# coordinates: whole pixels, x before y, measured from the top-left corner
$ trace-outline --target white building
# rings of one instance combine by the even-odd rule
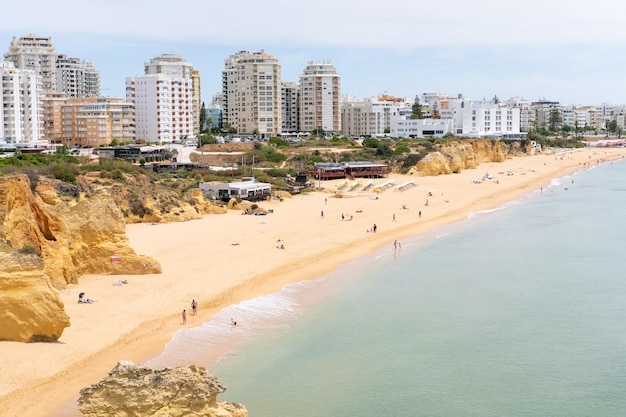
[[[281,67],[277,59],[263,50],[257,52],[241,51],[227,58],[222,72],[223,116],[223,125],[232,129],[239,135],[258,135],[266,137],[279,135],[282,131],[281,74]]]
[[[455,128],[453,119],[410,119],[405,116],[395,116],[392,118],[391,129],[391,136],[399,138],[414,138],[437,137],[442,137],[447,134],[453,134]]]
[[[407,133],[406,129],[411,128],[416,137],[445,135],[447,123],[443,122],[436,122],[442,120],[452,120],[453,124],[451,133],[458,136],[471,137],[516,138],[520,138],[520,108],[512,107],[501,104],[497,104],[490,101],[474,101],[467,98],[455,98],[451,99],[439,100],[441,119],[422,119],[422,121],[413,121],[408,126],[405,120],[411,120],[406,117],[393,118],[391,131],[393,136],[397,132],[399,137],[412,137],[411,132]],[[420,136],[418,132],[422,128],[425,133]],[[429,126],[428,121],[436,121]],[[401,134],[408,134],[408,136],[401,136]],[[399,124],[404,120],[404,125]]]
[[[405,100],[383,95],[377,98],[369,98],[362,100],[342,100],[340,105],[341,111],[341,134],[348,136],[363,136],[368,135],[373,137],[382,136],[391,133],[391,123],[392,117],[400,116],[400,110],[410,105]]]
[[[174,141],[183,140],[187,137],[194,134],[194,102],[193,97],[192,66],[181,58],[173,55],[161,55],[145,64],[145,76],[126,78],[126,100],[133,103],[135,107],[136,136],[138,140],[144,140],[150,143],[170,143]],[[156,72],[160,70],[165,73]]]
[[[162,54],[144,63],[144,75],[157,74],[182,79],[191,79],[193,68],[192,64],[186,61],[180,56],[173,54]]]
[[[536,122],[536,114],[531,101],[525,100],[519,97],[511,97],[505,104],[509,107],[516,108],[520,108],[520,130],[524,132],[528,132],[534,130]]]
[[[8,52],[4,54],[5,59],[14,63],[15,68],[33,70],[41,77],[41,83],[44,94],[52,94],[57,92],[56,61],[56,54],[50,37],[40,37],[31,34],[17,39],[14,37],[12,41]]]
[[[43,123],[42,121],[41,86],[39,78],[34,70],[16,69],[12,62],[0,61],[0,76],[1,80],[0,93],[0,142],[19,143],[25,143],[38,142],[42,140]]]
[[[58,91],[65,94],[67,98],[75,98],[98,97],[100,94],[100,74],[91,63],[74,58],[67,57],[66,55],[58,55],[56,59],[56,80]]]
[[[326,132],[331,133],[339,133],[341,128],[341,119],[339,102],[340,96],[340,76],[333,65],[329,62],[309,62],[300,77],[300,94],[299,105],[300,115],[300,130],[308,132],[318,129],[322,129]]]

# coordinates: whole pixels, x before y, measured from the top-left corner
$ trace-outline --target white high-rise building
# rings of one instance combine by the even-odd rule
[[[100,74],[91,63],[75,58],[71,58],[64,55],[58,55],[56,61],[56,67],[57,87],[60,93],[64,93],[67,98],[75,98],[98,97],[100,94]]]
[[[191,79],[193,68],[192,64],[186,61],[180,56],[173,54],[162,54],[144,63],[144,75],[155,74],[159,74],[178,78]]]
[[[223,127],[229,127],[238,134],[246,135],[275,136],[282,132],[281,74],[281,67],[277,59],[263,50],[257,52],[240,51],[225,60],[225,66],[222,72],[223,116]]]
[[[126,79],[126,100],[133,103],[135,107],[135,126],[136,138],[150,143],[169,143],[184,139],[188,136],[193,134],[194,123],[193,116],[193,104],[191,79],[175,78],[159,74],[151,74],[139,77],[130,77]]]
[[[300,114],[300,129],[307,132],[321,129],[328,133],[335,134],[339,133],[341,128],[341,119],[339,102],[340,96],[340,76],[333,65],[329,62],[309,62],[300,77],[300,100],[299,104]]]
[[[200,129],[201,92],[200,83],[201,79],[199,71],[194,69],[191,63],[188,62],[178,55],[174,54],[162,54],[144,63],[144,75],[159,74],[181,79],[191,79],[193,107],[192,107],[194,123],[193,132],[195,134],[199,133]]]
[[[41,77],[41,82],[44,94],[53,94],[57,92],[56,61],[56,54],[50,37],[40,37],[31,34],[17,39],[14,37],[12,41],[8,52],[4,54],[5,59],[14,63],[15,68],[33,70]]]
[[[188,136],[194,134],[194,91],[192,77],[192,65],[177,55],[165,54],[156,57],[145,64],[144,69],[145,75],[136,77],[126,77],[126,100],[133,103],[135,107],[135,131],[137,140],[153,143],[170,143],[176,141],[183,140]]]
[[[34,70],[27,70],[17,69],[11,61],[0,61],[0,76],[1,80],[0,93],[0,142],[17,143],[41,142],[43,125],[41,111],[41,87],[39,78]]]

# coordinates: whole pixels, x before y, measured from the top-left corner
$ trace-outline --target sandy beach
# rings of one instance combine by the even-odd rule
[[[376,186],[393,179],[393,185],[381,193],[343,190],[340,195],[335,193],[340,181],[321,182],[322,190],[285,199],[262,202],[260,206],[273,211],[265,216],[244,215],[236,211],[184,223],[128,225],[127,232],[131,245],[138,254],[153,256],[161,263],[163,273],[156,275],[94,275],[82,277],[80,283],[60,291],[71,323],[57,343],[32,343],[0,342],[0,407],[4,416],[46,417],[66,402],[78,397],[80,389],[100,380],[122,359],[141,363],[160,353],[175,331],[203,323],[229,305],[279,291],[285,285],[325,274],[341,264],[402,239],[420,234],[439,226],[466,219],[470,213],[494,208],[532,192],[549,192],[548,185],[552,180],[626,155],[625,148],[586,148],[563,153],[512,158],[502,163],[486,163],[475,169],[438,177],[422,177],[395,175],[373,181]],[[96,301],[92,304],[77,304],[80,291]],[[191,315],[192,298],[198,301],[198,315]],[[182,325],[182,309],[187,309],[187,323]],[[401,190],[396,187],[414,181]],[[491,179],[482,179],[489,172]],[[127,284],[113,285],[126,280]]]

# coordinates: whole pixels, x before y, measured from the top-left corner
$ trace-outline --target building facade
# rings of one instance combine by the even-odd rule
[[[299,127],[298,96],[298,88],[295,82],[283,82],[281,87],[282,121],[282,133],[294,133],[300,131]]]
[[[45,137],[50,143],[58,143],[71,147],[96,147],[110,144],[115,141],[122,143],[131,143],[135,141],[134,111],[133,105],[120,98],[107,97],[73,98],[57,97],[44,98],[44,115]]]
[[[201,93],[201,79],[200,74],[198,70],[193,69],[191,74],[192,84],[192,98],[193,120],[193,133],[197,135],[197,134],[201,133],[200,119],[201,113],[202,104]]]
[[[378,137],[387,135],[391,133],[391,123],[392,117],[398,116],[401,109],[410,106],[405,99],[399,99],[385,95],[375,98],[370,98],[363,100],[342,99],[340,107],[341,109],[341,134],[348,136],[367,136]]]
[[[57,88],[59,93],[64,93],[66,97],[75,98],[96,97],[100,96],[100,74],[91,63],[74,58],[67,57],[66,55],[58,55],[56,59],[56,68]]]
[[[194,121],[194,88],[192,76],[193,72],[192,65],[176,55],[166,54],[157,57],[144,64],[145,75],[137,77],[127,77],[126,82],[126,100],[134,104],[135,112],[135,131],[137,140],[152,143],[169,143],[182,140],[189,136],[194,134],[194,128],[199,126],[199,121]]]
[[[0,142],[15,143],[29,143],[43,141],[42,133],[43,125],[40,109],[41,107],[42,89],[39,78],[34,70],[17,69],[11,61],[0,61],[0,76],[1,80],[0,91]]]
[[[321,129],[325,132],[332,134],[337,134],[341,131],[340,96],[340,76],[333,65],[329,62],[309,62],[300,77],[299,111],[300,113],[299,120],[300,130],[308,132]]]
[[[53,94],[57,92],[56,62],[57,54],[56,54],[50,37],[44,37],[36,36],[31,34],[18,39],[14,37],[12,41],[8,52],[4,54],[5,60],[12,62],[17,69],[21,69],[32,70],[41,77],[42,90],[43,94]]]
[[[240,51],[226,59],[222,74],[222,91],[223,99],[222,106],[224,127],[239,135],[258,135],[262,137],[278,136],[282,131],[281,76],[281,67],[277,59],[263,50],[257,52]]]

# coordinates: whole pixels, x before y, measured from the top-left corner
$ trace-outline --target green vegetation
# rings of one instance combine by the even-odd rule
[[[37,253],[37,251],[35,247],[31,245],[25,244],[22,248],[17,251],[22,254],[27,254],[36,255]]]

